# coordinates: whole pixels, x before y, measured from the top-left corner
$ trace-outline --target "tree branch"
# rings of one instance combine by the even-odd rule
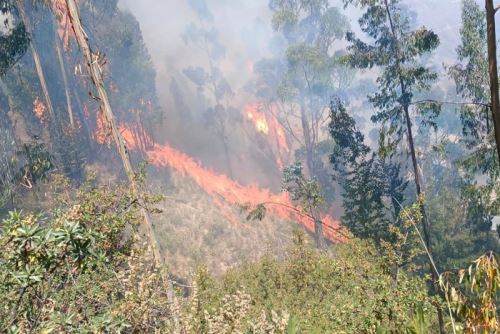
[[[487,103],[477,102],[464,102],[446,101],[442,101],[431,99],[426,99],[422,100],[414,101],[408,104],[412,105],[426,103],[435,103],[439,104],[462,105],[474,105],[486,107],[490,108],[492,106],[491,105]]]
[[[269,202],[264,202],[260,204],[266,205],[270,205],[281,206],[288,209],[289,210],[300,216],[311,219],[311,220],[316,221],[316,220],[313,215],[312,215],[301,210],[293,206],[278,202],[268,201]],[[328,228],[342,236],[346,238],[346,239],[350,239],[351,237],[343,232],[344,228],[340,227],[336,227],[328,225],[321,220],[318,220],[321,224],[324,227]]]

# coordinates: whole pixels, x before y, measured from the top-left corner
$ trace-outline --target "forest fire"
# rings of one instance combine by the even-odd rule
[[[70,38],[73,34],[70,20],[69,20],[67,8],[65,0],[53,0],[52,4],[54,12],[58,20],[57,29],[57,33],[59,37],[63,44],[65,50],[69,50],[69,46]]]
[[[102,112],[98,111],[96,114],[96,129],[93,134],[94,140],[100,144],[106,144],[110,143],[111,140],[110,135],[110,130],[107,125],[107,122]]]
[[[254,124],[257,131],[264,134],[269,134],[269,127],[265,116],[263,112],[259,111],[259,106],[255,104],[253,104],[246,107],[246,114],[249,120],[251,120]]]
[[[43,121],[45,116],[46,108],[47,110],[46,106],[42,103],[38,97],[36,97],[36,98],[33,102],[33,112],[37,118],[41,121]]]
[[[137,141],[137,128],[141,127],[137,125],[132,128],[121,126],[120,131],[129,149],[134,149],[144,151],[148,158],[149,162],[158,167],[169,167],[181,175],[190,177],[206,192],[214,198],[216,204],[223,209],[225,203],[231,205],[249,204],[253,206],[260,204],[265,204],[269,213],[283,219],[290,219],[304,225],[308,230],[314,231],[314,223],[312,219],[297,212],[287,193],[274,194],[268,189],[262,189],[254,184],[246,186],[240,184],[225,175],[217,173],[201,166],[201,164],[185,154],[167,145],[153,144],[144,131],[139,131],[147,140]],[[324,224],[324,234],[330,241],[345,241],[339,223],[335,221],[329,216],[324,216],[322,220]],[[238,219],[225,213],[226,218],[234,224],[238,224]],[[144,146],[144,142],[150,144],[150,149]]]
[[[284,167],[283,158],[289,151],[289,149],[283,128],[276,118],[275,106],[273,105],[269,106],[271,112],[267,114],[261,110],[265,107],[259,104],[249,104],[245,109],[245,113],[249,121],[252,121],[257,131],[269,137],[268,139],[271,144],[276,146],[276,154],[278,167],[281,169]]]

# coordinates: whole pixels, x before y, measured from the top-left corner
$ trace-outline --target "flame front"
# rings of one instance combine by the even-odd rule
[[[242,185],[225,175],[217,173],[201,166],[201,164],[185,154],[167,145],[155,144],[146,134],[143,130],[139,130],[140,126],[131,127],[121,126],[120,131],[129,149],[134,149],[144,151],[150,163],[158,167],[169,167],[181,175],[190,177],[208,194],[214,198],[216,204],[222,208],[223,204],[219,199],[230,205],[238,205],[248,203],[252,205],[263,203],[267,204],[269,213],[283,219],[290,219],[296,221],[312,231],[314,230],[314,222],[311,218],[300,215],[295,212],[294,207],[287,193],[274,194],[268,189],[262,189],[254,184],[246,186]],[[333,241],[341,241],[345,240],[339,223],[335,221],[329,216],[323,216],[322,220],[324,224],[324,233],[327,238]],[[147,140],[137,141],[137,131]],[[237,223],[234,219],[226,215],[230,222]],[[150,149],[146,148],[143,142],[148,142]]]

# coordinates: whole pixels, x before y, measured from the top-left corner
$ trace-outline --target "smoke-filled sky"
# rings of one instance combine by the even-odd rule
[[[189,23],[197,20],[187,1],[171,0],[119,0],[122,6],[129,9],[138,19],[147,45],[159,76],[159,96],[161,93],[163,80],[168,79],[168,73],[175,67],[179,70],[186,65],[196,63],[198,58],[195,50],[185,46],[181,36]],[[271,14],[268,9],[268,0],[207,0],[208,7],[214,15],[216,25],[221,38],[228,52],[226,59],[227,76],[231,78],[242,74],[242,64],[241,60],[251,54],[254,59],[258,59],[266,55],[269,51],[268,47],[273,35],[270,23]],[[448,63],[452,61],[456,46],[459,41],[460,9],[460,0],[403,0],[418,16],[418,22],[432,29],[439,34],[442,42],[439,52],[439,63]],[[353,10],[347,10],[352,29],[357,30],[357,12]]]
[[[189,103],[198,99],[196,88],[181,71],[191,66],[207,68],[209,64],[206,55],[194,45],[185,45],[182,35],[191,23],[200,24],[195,12],[191,6],[192,0],[120,0],[120,5],[133,13],[140,25],[146,45],[151,55],[157,75],[157,93],[161,105],[168,114],[178,109],[171,90],[174,77],[187,100],[191,112],[202,113],[203,106]],[[218,40],[225,49],[225,56],[219,65],[238,101],[232,101],[232,106],[241,109],[249,103],[253,103],[252,97],[245,97],[245,86],[252,77],[252,64],[263,58],[271,56],[278,37],[273,31],[271,25],[271,13],[268,7],[269,0],[206,0],[207,6],[213,16],[213,21],[218,34]],[[461,0],[402,0],[403,4],[416,14],[417,23],[432,29],[439,35],[441,42],[439,49],[431,60],[439,73],[444,73],[443,65],[452,65],[455,61],[455,50],[459,42],[459,32],[461,17]],[[182,141],[182,148],[204,160],[203,153],[206,149],[204,140],[193,140],[194,145],[203,146],[200,150],[189,150],[186,145],[190,137],[177,138]],[[346,10],[342,9],[350,22],[351,28],[354,32],[359,33],[358,19],[360,11],[351,7]],[[368,122],[364,122],[363,130],[368,134],[372,126],[368,126]],[[339,8],[343,8],[342,1],[332,0]],[[442,76],[441,80],[446,81],[448,76]],[[364,76],[372,76],[365,72]]]

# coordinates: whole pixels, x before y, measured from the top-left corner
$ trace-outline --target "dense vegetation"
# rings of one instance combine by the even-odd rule
[[[485,11],[473,0],[462,0],[460,39],[454,64],[439,65],[440,35],[421,24],[409,5],[397,0],[345,0],[339,5],[327,0],[270,0],[267,4],[270,53],[250,66],[252,73],[240,88],[226,69],[230,56],[210,0],[188,0],[196,21],[187,25],[181,39],[201,60],[173,73],[170,89],[175,104],[174,118],[160,107],[154,67],[135,16],[113,1],[83,0],[0,0],[3,22],[0,35],[0,332],[10,333],[410,333],[498,333],[500,326],[498,309],[500,229],[492,223],[500,217],[500,109],[493,0],[484,0]],[[200,163],[158,142],[171,136],[178,145],[185,139],[198,140],[217,171],[202,168]],[[252,179],[252,164],[254,159],[271,186],[281,183],[281,195],[236,182]],[[193,178],[199,188],[177,181],[175,174],[190,174],[176,165],[203,170]],[[348,9],[359,13],[358,27],[347,15]],[[226,194],[233,191],[236,198],[228,210]],[[306,229],[282,221],[286,210],[288,219],[304,225]],[[202,196],[210,197],[202,206],[191,205]],[[332,225],[331,212],[337,214],[342,225]],[[185,196],[175,198],[173,188],[183,188]],[[207,244],[209,251],[198,249],[195,239]],[[233,254],[227,264],[220,249]],[[265,232],[271,234],[269,246],[261,237]],[[175,266],[186,258],[188,270]],[[159,163],[162,154],[174,161]],[[258,201],[243,203],[254,193]],[[162,134],[167,127],[175,132],[169,136]],[[257,128],[249,130],[248,121],[254,121]],[[174,205],[182,205],[186,211],[174,210]],[[216,185],[206,186],[213,175]]]

